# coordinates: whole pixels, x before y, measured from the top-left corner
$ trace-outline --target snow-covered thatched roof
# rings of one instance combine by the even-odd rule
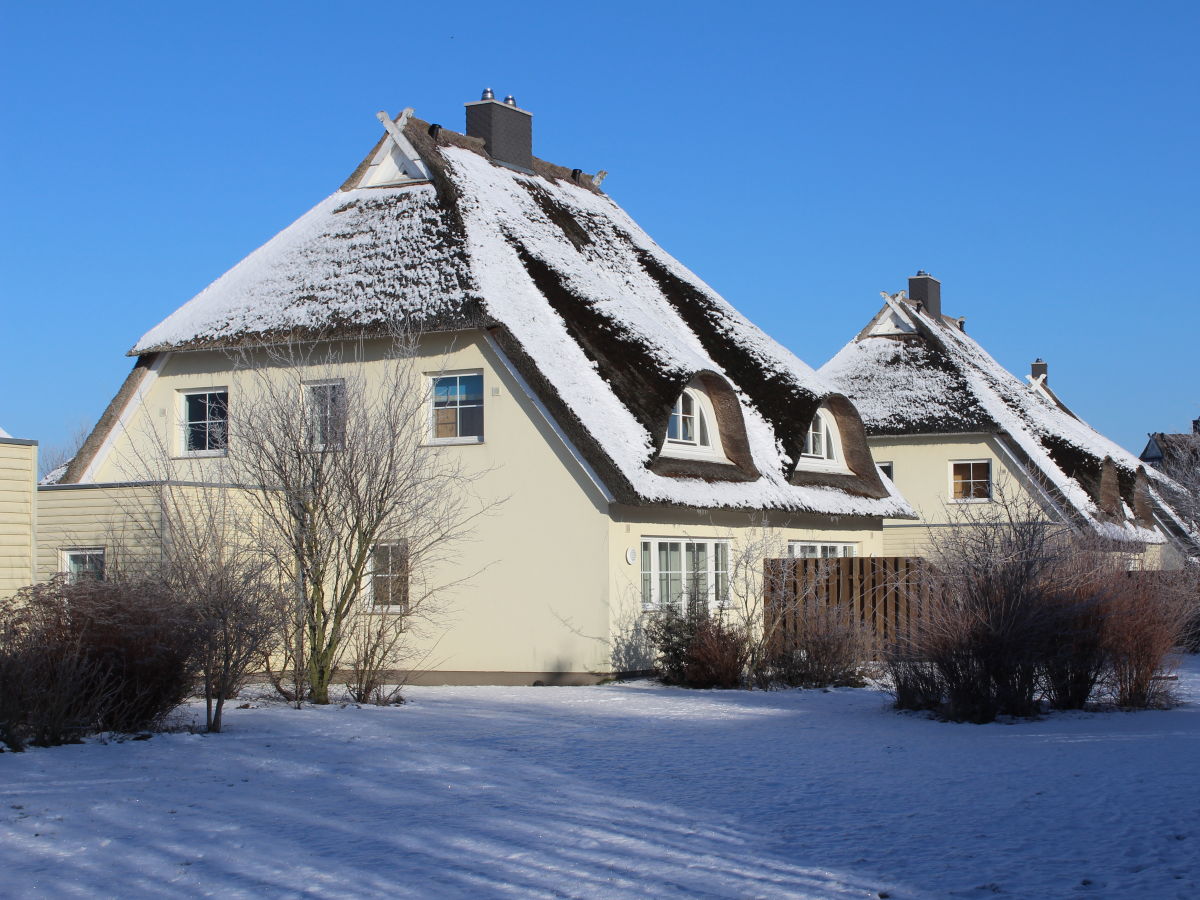
[[[252,343],[285,334],[366,330],[399,320],[431,329],[483,328],[503,350],[619,502],[820,512],[839,515],[910,516],[912,511],[873,466],[854,407],[835,396],[807,365],[761,331],[658,245],[584,173],[534,159],[530,173],[499,165],[485,152],[483,141],[407,117],[394,128],[396,144],[420,157],[402,164],[425,175],[382,186],[371,174],[393,136],[385,135],[346,184],[143,336],[130,353],[142,357],[164,351]],[[733,466],[678,463],[659,457],[671,408],[685,386],[697,378],[735,398],[730,428],[740,433]],[[803,465],[801,451],[807,426],[822,402],[834,409],[847,451],[848,472],[834,473]]]
[[[1154,469],[1147,471],[1139,459],[1076,417],[1041,381],[1027,383],[1008,372],[962,329],[961,322],[938,315],[936,319],[909,301],[903,293],[885,296],[885,305],[866,328],[818,371],[831,388],[848,396],[857,405],[869,436],[926,435],[987,432],[998,435],[1034,478],[1101,535],[1124,541],[1162,543],[1166,532],[1181,536],[1184,528],[1163,498],[1179,487]]]

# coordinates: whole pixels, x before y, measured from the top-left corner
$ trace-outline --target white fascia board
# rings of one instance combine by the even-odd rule
[[[79,483],[94,483],[95,474],[107,459],[118,435],[123,433],[127,424],[136,410],[140,407],[154,382],[171,354],[170,352],[160,352],[147,371],[134,393],[129,399],[122,410],[117,421],[109,431],[99,449],[79,479]]]
[[[615,498],[601,479],[541,401],[492,336],[485,331],[484,335],[489,347],[504,366],[507,372],[521,388],[523,392],[561,442],[570,455],[584,472],[608,504],[615,502]]]

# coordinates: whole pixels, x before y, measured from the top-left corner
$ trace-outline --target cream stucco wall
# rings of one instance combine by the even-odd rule
[[[35,491],[37,468],[37,442],[0,438],[0,596],[4,596],[23,586],[33,582],[36,550],[35,530],[36,514]]]
[[[749,513],[616,506],[495,345],[480,331],[423,337],[413,377],[425,378],[444,372],[482,372],[485,441],[438,446],[435,452],[452,457],[476,477],[473,491],[487,513],[475,522],[470,537],[430,580],[447,584],[469,578],[446,593],[431,616],[414,624],[412,635],[425,681],[489,681],[576,680],[581,674],[611,671],[613,639],[639,611],[639,566],[626,561],[626,550],[639,547],[642,537],[704,536],[731,540],[734,554],[742,544],[762,538],[762,524]],[[181,392],[206,388],[228,388],[231,409],[257,382],[219,350],[168,353],[142,384],[88,475],[95,482],[108,485],[166,477],[186,481],[226,481],[230,468],[227,459],[181,457]],[[57,569],[58,548],[99,540],[99,521],[118,517],[121,488],[79,487],[43,492],[48,516],[42,575]],[[789,539],[856,543],[860,555],[879,555],[885,551],[880,519],[774,516],[767,527],[784,553]],[[384,377],[386,343],[377,342],[345,350],[358,361],[317,366],[305,379],[355,375],[371,385]],[[238,435],[230,435],[230,458],[237,453]]]
[[[1031,501],[1044,505],[1047,501],[993,435],[975,434],[956,435],[871,437],[869,443],[876,463],[892,463],[893,482],[921,518],[915,521],[885,520],[883,530],[884,556],[926,556],[929,551],[932,531],[951,527],[963,512],[964,502],[952,500],[951,475],[953,462],[988,460],[991,464],[993,485],[1007,497],[1019,503]]]

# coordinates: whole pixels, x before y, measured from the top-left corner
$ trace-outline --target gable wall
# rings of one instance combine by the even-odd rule
[[[606,633],[608,622],[608,519],[606,498],[545,419],[500,355],[480,332],[424,336],[416,368],[424,377],[444,371],[480,370],[484,380],[484,443],[438,447],[438,452],[453,455],[478,476],[474,486],[482,506],[492,510],[475,524],[470,541],[461,543],[455,564],[433,578],[447,584],[471,572],[479,573],[447,595],[435,618],[417,633],[422,667],[438,670],[423,681],[556,680],[555,672],[581,674],[606,668],[606,652],[593,636]],[[167,446],[176,455],[180,447],[180,390],[228,386],[233,407],[240,391],[252,389],[253,380],[233,371],[231,357],[215,350],[171,354],[95,471],[98,482],[138,481],[163,477],[157,448]],[[70,502],[53,497],[51,519],[64,521],[60,528],[107,515],[81,488]],[[172,459],[170,477],[187,481],[219,481],[228,479],[222,459]],[[369,387],[383,377],[383,341],[364,347],[365,362],[358,367]],[[49,540],[42,572],[56,571],[55,548],[66,538],[56,533]],[[316,378],[339,374],[337,365],[313,369]],[[230,453],[237,453],[237,434],[233,434]]]
[[[35,530],[36,508],[34,501],[37,469],[37,446],[35,442],[0,438],[0,597],[34,581]]]

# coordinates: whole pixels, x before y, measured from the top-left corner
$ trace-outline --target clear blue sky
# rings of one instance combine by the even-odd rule
[[[3,186],[0,346],[0,428],[51,447],[100,414],[133,362],[123,355],[137,337],[340,184],[381,133],[374,111],[414,106],[420,117],[462,130],[463,105],[488,85],[534,112],[535,154],[567,166],[612,172],[604,187],[666,248],[814,368],[834,354],[879,307],[879,290],[898,291],[919,267],[942,278],[944,311],[966,316],[968,329],[1007,368],[1023,375],[1036,355],[1049,360],[1052,385],[1083,418],[1136,453],[1150,430],[1183,430],[1200,412],[1200,63],[1200,2],[983,2],[472,4],[163,3],[4,3],[0,7],[0,146]]]

